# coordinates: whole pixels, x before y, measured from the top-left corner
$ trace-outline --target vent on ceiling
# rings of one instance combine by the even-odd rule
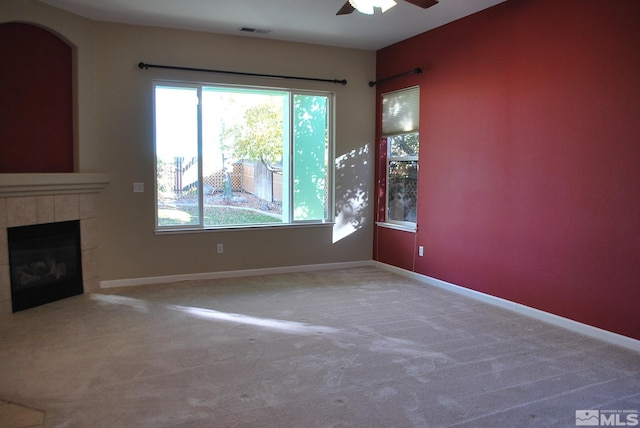
[[[263,29],[258,29],[250,27],[241,27],[239,30],[243,32],[255,33],[264,34],[270,33],[273,30]]]

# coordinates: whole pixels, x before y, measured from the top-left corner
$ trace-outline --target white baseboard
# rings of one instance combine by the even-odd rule
[[[595,327],[514,302],[486,294],[424,275],[409,271],[390,265],[374,261],[373,260],[372,265],[381,269],[385,270],[443,289],[521,314],[568,330],[612,344],[630,349],[640,353],[640,341],[632,338]]]
[[[180,281],[216,279],[255,276],[273,274],[304,272],[350,268],[368,266],[372,266],[372,260],[364,260],[360,261],[334,263],[292,266],[228,271],[187,274],[149,277],[126,279],[100,281],[100,288],[104,289],[110,288],[136,286],[154,284],[163,284]]]

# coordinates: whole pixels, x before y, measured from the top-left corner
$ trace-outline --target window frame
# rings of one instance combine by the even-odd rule
[[[384,221],[378,222],[377,225],[401,230],[414,232],[417,231],[418,195],[417,188],[415,197],[416,207],[416,221],[397,220],[389,218],[390,211],[389,207],[390,199],[390,166],[392,162],[416,162],[416,166],[417,174],[419,170],[420,141],[419,122],[420,86],[417,85],[380,94],[380,101],[382,108],[381,139],[385,149],[383,154],[385,166],[384,171]],[[415,109],[408,112],[409,114],[414,116],[405,130],[399,129],[397,123],[390,123],[391,131],[385,132],[385,111],[384,102],[385,96],[389,96],[410,91],[417,91],[417,96],[414,107]],[[393,156],[391,140],[393,137],[406,136],[416,133],[418,141],[418,149],[416,155],[404,156]]]
[[[335,128],[334,124],[336,96],[332,91],[251,85],[154,79],[152,83],[154,179],[154,227],[156,233],[181,233],[205,231],[303,227],[314,227],[334,224],[335,216],[334,202],[335,198]],[[283,221],[275,223],[256,223],[221,225],[206,225],[204,215],[203,146],[203,130],[202,95],[204,90],[211,87],[253,91],[285,92],[288,104],[287,113],[282,122],[288,125],[288,134],[283,136],[288,150],[288,155],[283,154],[283,163],[286,159],[288,181],[283,181],[283,191],[288,193],[289,202],[287,212],[282,211]],[[199,223],[180,225],[159,225],[158,159],[156,119],[157,100],[156,102],[156,91],[157,87],[196,89],[198,99],[197,106],[197,146],[198,166],[197,170]],[[326,158],[325,185],[325,214],[323,219],[295,220],[294,183],[294,152],[295,146],[294,123],[295,115],[294,100],[297,95],[325,97],[327,102],[326,123],[327,138],[325,154]]]
[[[390,219],[390,194],[389,188],[391,181],[390,173],[392,162],[416,162],[416,170],[419,171],[419,150],[418,154],[409,156],[396,156],[392,155],[392,145],[390,139],[394,137],[407,136],[407,135],[416,134],[419,142],[419,132],[412,132],[385,136],[387,149],[386,156],[386,172],[385,207],[385,223],[408,230],[416,230],[417,226],[417,203],[418,199],[417,190],[416,191],[416,221],[414,222],[403,220]]]

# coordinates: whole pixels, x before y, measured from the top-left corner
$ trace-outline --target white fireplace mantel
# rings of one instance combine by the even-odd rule
[[[0,197],[28,196],[73,193],[100,192],[110,183],[110,175],[105,173],[9,173],[7,174],[0,174]]]

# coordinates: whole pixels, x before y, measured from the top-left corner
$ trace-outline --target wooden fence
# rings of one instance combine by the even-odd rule
[[[249,193],[267,201],[282,201],[282,173],[271,171],[261,162],[240,161],[233,164],[232,170],[229,174],[231,181],[231,187],[233,191],[241,191]],[[183,158],[177,158],[174,171],[174,191],[179,194],[191,190],[197,186],[197,159],[193,159],[185,163]],[[209,193],[224,192],[225,170],[218,170],[205,176],[203,180],[205,189]]]

